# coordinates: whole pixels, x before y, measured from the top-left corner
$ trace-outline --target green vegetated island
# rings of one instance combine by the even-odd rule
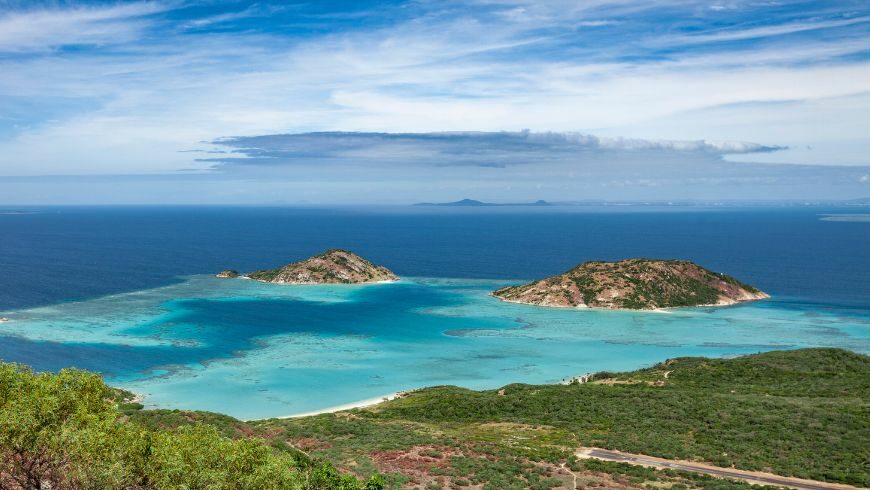
[[[493,296],[508,302],[555,307],[583,307],[646,310],[664,308],[702,306],[722,306],[768,298],[767,294],[728,275],[711,271],[687,260],[663,260],[638,258],[611,262],[596,261],[583,263],[562,274],[518,286],[506,287],[492,292]]]
[[[651,309],[699,306],[722,306],[768,298],[767,294],[728,275],[714,272],[686,260],[639,259],[611,262],[595,261],[583,263],[562,274],[522,285],[506,287],[495,291],[491,295],[507,302],[556,307],[588,307],[614,309]],[[377,265],[348,250],[332,249],[318,255],[274,269],[266,269],[243,274],[229,268],[215,275],[220,278],[242,278],[274,284],[361,284],[395,282],[399,277],[384,266]]]
[[[216,274],[220,278],[235,278],[240,277],[257,281],[276,284],[357,284],[391,282],[398,280],[398,276],[385,267],[376,265],[354,253],[346,250],[332,249],[321,254],[274,269],[260,270],[242,275],[237,271],[228,269]]]
[[[528,488],[749,489],[748,483],[668,469],[662,470],[574,457],[578,447],[598,447],[654,456],[706,462],[718,465],[865,487],[870,486],[870,357],[841,349],[815,349],[770,352],[731,359],[673,358],[652,367],[626,373],[597,373],[586,383],[562,385],[511,384],[495,390],[476,391],[449,386],[429,387],[372,407],[307,417],[244,422],[214,413],[172,410],[146,410],[131,400],[132,394],[107,387],[96,374],[73,370],[38,375],[16,364],[0,364],[0,488],[179,489],[327,489],[424,488],[524,489]]]

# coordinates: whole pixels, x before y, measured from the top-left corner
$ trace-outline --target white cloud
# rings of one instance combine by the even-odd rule
[[[150,15],[167,10],[167,6],[157,2],[137,2],[128,4],[119,4],[103,7],[56,8],[21,11],[13,11],[0,15],[0,52],[20,52],[48,50],[59,46],[84,44],[91,45],[112,44],[126,42],[136,38],[147,25],[143,18]]]
[[[255,3],[240,11],[224,13],[201,18],[194,19],[189,21],[185,24],[185,28],[195,29],[234,21],[242,19],[271,15],[281,10],[281,7],[273,6],[266,6]]]
[[[763,26],[743,29],[725,28],[717,31],[699,34],[680,36],[675,36],[665,39],[668,44],[689,43],[722,42],[786,35],[801,32],[843,27],[870,22],[870,17],[865,16],[832,20],[824,20],[808,22],[796,22],[787,24]]]
[[[576,23],[575,25],[579,27],[598,27],[614,25],[619,24],[619,21],[607,20],[584,20]]]
[[[750,50],[674,52],[663,58],[637,60],[639,45],[671,42],[670,31],[652,31],[631,42],[610,38],[599,43],[573,42],[570,54],[558,54],[561,43],[587,33],[598,36],[599,29],[576,29],[619,18],[630,25],[633,14],[683,6],[686,2],[667,2],[664,7],[644,2],[496,2],[523,20],[507,21],[500,15],[427,14],[377,29],[350,30],[293,40],[253,33],[184,35],[172,30],[162,39],[109,52],[39,53],[31,58],[9,57],[0,60],[0,97],[35,99],[50,96],[89,101],[89,110],[55,116],[56,122],[39,121],[0,140],[0,174],[155,172],[192,166],[191,155],[176,153],[221,136],[333,130],[368,131],[521,130],[579,131],[628,140],[746,140],[793,147],[844,148],[825,128],[832,127],[864,149],[870,120],[870,103],[856,95],[868,90],[870,62],[850,55],[870,49],[868,38],[822,39],[758,46]],[[37,51],[69,43],[114,43],[137,38],[166,3],[142,2],[99,8],[31,11],[0,17],[0,50]],[[849,153],[804,152],[801,163],[860,164],[867,151]],[[759,105],[796,102],[819,102],[785,114]],[[843,20],[786,25],[788,29],[835,28],[830,22],[859,22]],[[226,21],[251,12],[244,11],[199,19],[201,23]],[[859,102],[854,110],[829,102],[836,98]],[[772,36],[770,31],[747,31],[754,36]],[[753,157],[780,158],[791,151]],[[824,111],[825,127],[813,121]],[[736,35],[715,31],[701,36]]]

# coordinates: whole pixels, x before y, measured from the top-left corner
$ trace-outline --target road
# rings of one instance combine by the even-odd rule
[[[593,458],[607,461],[622,462],[650,467],[679,470],[707,474],[719,477],[742,480],[753,484],[770,485],[794,488],[801,490],[845,490],[858,488],[847,485],[820,482],[756,472],[725,468],[721,468],[704,464],[670,460],[642,455],[630,454],[617,451],[594,448],[582,448],[575,454],[579,458]]]

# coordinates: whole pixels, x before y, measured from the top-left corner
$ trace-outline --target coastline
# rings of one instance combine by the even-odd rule
[[[389,284],[393,284],[401,282],[401,278],[389,280],[373,281],[350,283],[309,282],[274,282],[250,278],[246,275],[240,275],[236,278],[264,284],[270,284],[282,286],[352,286]]]
[[[496,295],[491,291],[488,296],[505,303],[516,304],[541,308],[575,310],[600,311],[637,312],[662,313],[671,313],[675,311],[696,309],[697,308],[724,308],[742,305],[771,299],[771,295],[762,292],[763,296],[756,298],[739,300],[731,302],[721,302],[713,304],[701,304],[689,306],[680,306],[649,308],[618,308],[596,307],[590,306],[583,304],[573,305],[552,305],[538,304],[504,298]]]
[[[444,380],[434,383],[416,374],[397,384],[361,391],[355,382],[334,381],[330,373],[329,388],[343,391],[344,395],[314,403],[317,398],[317,384],[293,386],[284,385],[280,388],[291,395],[309,398],[309,403],[296,405],[291,398],[283,400],[270,399],[261,389],[277,390],[267,380],[265,384],[248,381],[235,358],[243,352],[231,353],[208,362],[200,372],[181,370],[163,374],[169,381],[162,379],[130,378],[128,389],[152,394],[144,401],[148,408],[182,408],[225,413],[243,420],[308,416],[376,405],[386,393],[403,390],[416,385],[451,384],[477,389],[490,389],[516,382],[544,384],[569,376],[597,370],[626,371],[648,366],[635,359],[661,349],[669,350],[665,357],[692,356],[701,355],[715,357],[769,349],[790,348],[806,345],[802,340],[791,339],[786,344],[779,335],[780,329],[758,329],[760,333],[771,332],[757,337],[754,328],[745,332],[740,325],[754,323],[758,317],[780,320],[780,305],[770,304],[777,314],[771,316],[771,310],[726,313],[722,307],[720,315],[685,313],[688,308],[679,312],[672,310],[617,310],[582,308],[596,312],[587,315],[570,311],[571,307],[556,308],[534,305],[521,311],[497,306],[507,306],[500,298],[498,304],[488,298],[492,284],[474,282],[466,286],[462,279],[454,283],[449,277],[418,281],[448,291],[459,291],[462,298],[469,298],[467,306],[457,310],[427,311],[435,303],[427,298],[412,305],[421,305],[425,315],[437,315],[435,326],[449,330],[454,326],[469,327],[470,334],[458,342],[453,340],[454,335],[431,334],[433,345],[488,346],[510,346],[517,355],[509,360],[474,360],[476,366],[484,366],[488,383],[483,386],[471,386],[469,380]],[[250,353],[251,364],[265,377],[284,381],[287,371],[280,366],[294,365],[296,355],[312,355],[312,359],[343,362],[360,357],[357,348],[369,347],[374,340],[361,337],[342,337],[323,342],[317,335],[289,333],[290,342],[276,341],[272,351],[259,344]],[[250,282],[224,283],[229,287],[211,290],[220,280],[198,274],[191,286],[180,290],[171,289],[152,298],[150,294],[133,293],[129,309],[126,301],[110,301],[121,307],[118,311],[137,311],[140,304],[144,307],[169,298],[223,297],[232,298],[257,297],[260,288],[252,289]],[[210,383],[225,379],[236,375],[239,388],[225,389],[222,384],[215,384],[216,390],[205,392],[215,401],[196,402],[194,406],[181,387],[188,383],[199,392],[199,382]],[[548,359],[541,364],[542,374],[517,368],[533,362],[528,360],[524,350],[530,346],[548,348]],[[792,321],[799,322],[797,327],[817,321],[802,314],[803,306],[795,310],[789,306],[783,317],[789,322],[788,329],[793,332]],[[842,336],[834,340],[821,339],[847,347],[860,348],[860,339]],[[386,372],[394,367],[377,359],[367,361],[374,369]],[[480,312],[487,317],[495,312],[498,324],[476,323]],[[356,301],[340,304],[339,309],[362,309],[369,307]],[[528,340],[539,327],[551,337],[542,336],[532,345]],[[20,320],[16,314],[10,324],[0,324],[0,331],[12,329]],[[686,330],[669,326],[695,325],[702,323],[711,327]],[[568,369],[552,366],[560,358],[572,363]],[[19,330],[31,335],[35,329],[27,321]],[[309,298],[308,293],[291,296],[288,304],[297,305],[296,298]],[[589,361],[576,362],[576,352],[584,352]],[[328,314],[332,308],[332,303],[316,306]],[[651,317],[684,317],[671,321],[658,321]],[[657,345],[640,344],[653,335]],[[247,312],[248,303],[239,303],[239,313]],[[284,295],[264,296],[283,303]],[[268,286],[264,288],[279,293],[288,289]],[[330,292],[326,301],[344,298]],[[105,315],[107,324],[116,320],[112,315]],[[631,325],[641,325],[644,331],[636,332]],[[80,310],[71,310],[69,316],[74,318]],[[472,359],[459,350],[459,358]],[[820,316],[818,325],[826,324],[827,320]],[[579,334],[575,324],[587,329]],[[244,401],[238,401],[237,397],[242,392],[245,396]],[[54,313],[45,316],[56,323]],[[528,323],[515,323],[516,318],[524,319]],[[422,350],[419,355],[424,357],[432,354]],[[96,317],[96,325],[102,324],[102,317]],[[416,329],[411,332],[414,340],[418,338]],[[315,300],[323,296],[312,294],[310,298]],[[573,351],[574,337],[579,348]],[[811,345],[831,345],[814,341]],[[298,302],[308,310],[310,304]],[[173,303],[168,312],[176,311]],[[410,283],[417,278],[404,278]],[[439,316],[445,312],[455,316]],[[149,298],[147,302],[142,302],[141,297]],[[605,366],[597,361],[612,363]],[[615,311],[609,315],[601,311]],[[345,288],[327,288],[338,291]],[[197,382],[190,374],[196,374]],[[528,324],[529,330],[521,329]]]
[[[384,402],[393,400],[401,397],[409,391],[399,391],[380,396],[340,405],[333,406],[318,410],[300,413],[274,417],[269,417],[262,419],[249,419],[252,420],[284,419],[307,417],[329,413],[333,413],[360,408],[366,408],[377,405]]]

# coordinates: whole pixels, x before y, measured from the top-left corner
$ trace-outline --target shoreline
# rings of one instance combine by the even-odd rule
[[[369,285],[392,284],[402,282],[402,278],[375,281],[371,281],[351,283],[342,283],[338,282],[334,283],[330,282],[274,282],[250,278],[246,275],[240,275],[234,278],[223,278],[216,275],[213,276],[222,279],[241,279],[257,283],[268,284],[283,286],[360,286]]]
[[[209,412],[228,416],[243,422],[251,422],[273,420],[281,420],[316,416],[326,414],[343,412],[363,408],[370,408],[391,401],[404,398],[418,391],[422,391],[440,385],[425,385],[393,392],[383,395],[309,411],[284,415],[243,418],[231,415],[224,411],[206,409],[175,407],[171,408],[154,405],[149,406],[145,404],[149,394],[133,391],[114,385],[108,386],[122,389],[133,394],[133,398],[126,400],[122,403],[139,403],[145,405],[142,410],[176,410],[196,412]],[[602,381],[607,384],[606,379],[596,380],[595,375],[606,372],[624,373],[654,367],[670,359],[651,363],[637,364],[631,367],[610,371],[606,369],[589,371],[579,375],[568,376],[555,380],[528,383],[534,385],[551,386],[595,383]],[[802,350],[816,348],[830,348],[817,346],[809,347],[798,347],[791,346],[758,346],[761,350],[715,356],[697,354],[689,357],[702,357],[710,359],[730,359],[744,357],[766,352]],[[527,383],[523,381],[509,381],[505,383],[491,388],[483,387],[466,389],[477,392],[484,391],[493,391],[514,383]],[[863,355],[864,351],[841,347],[834,347]],[[672,371],[668,371],[664,374],[665,380]],[[462,385],[451,385],[462,388]]]
[[[589,306],[584,304],[574,305],[550,305],[538,304],[504,298],[496,295],[491,291],[488,296],[505,303],[536,307],[540,308],[574,310],[630,312],[669,313],[682,310],[690,310],[698,308],[724,308],[731,307],[768,300],[773,297],[765,292],[763,297],[735,301],[727,303],[705,304],[701,304],[689,306],[678,306],[634,309],[630,308],[613,308]]]
[[[409,390],[390,393],[382,396],[374,397],[345,404],[328,407],[322,409],[300,413],[274,417],[270,417],[259,419],[250,419],[245,421],[257,420],[282,419],[298,418],[313,416],[329,413],[333,413],[360,408],[368,408],[382,403],[400,398],[409,392]]]

